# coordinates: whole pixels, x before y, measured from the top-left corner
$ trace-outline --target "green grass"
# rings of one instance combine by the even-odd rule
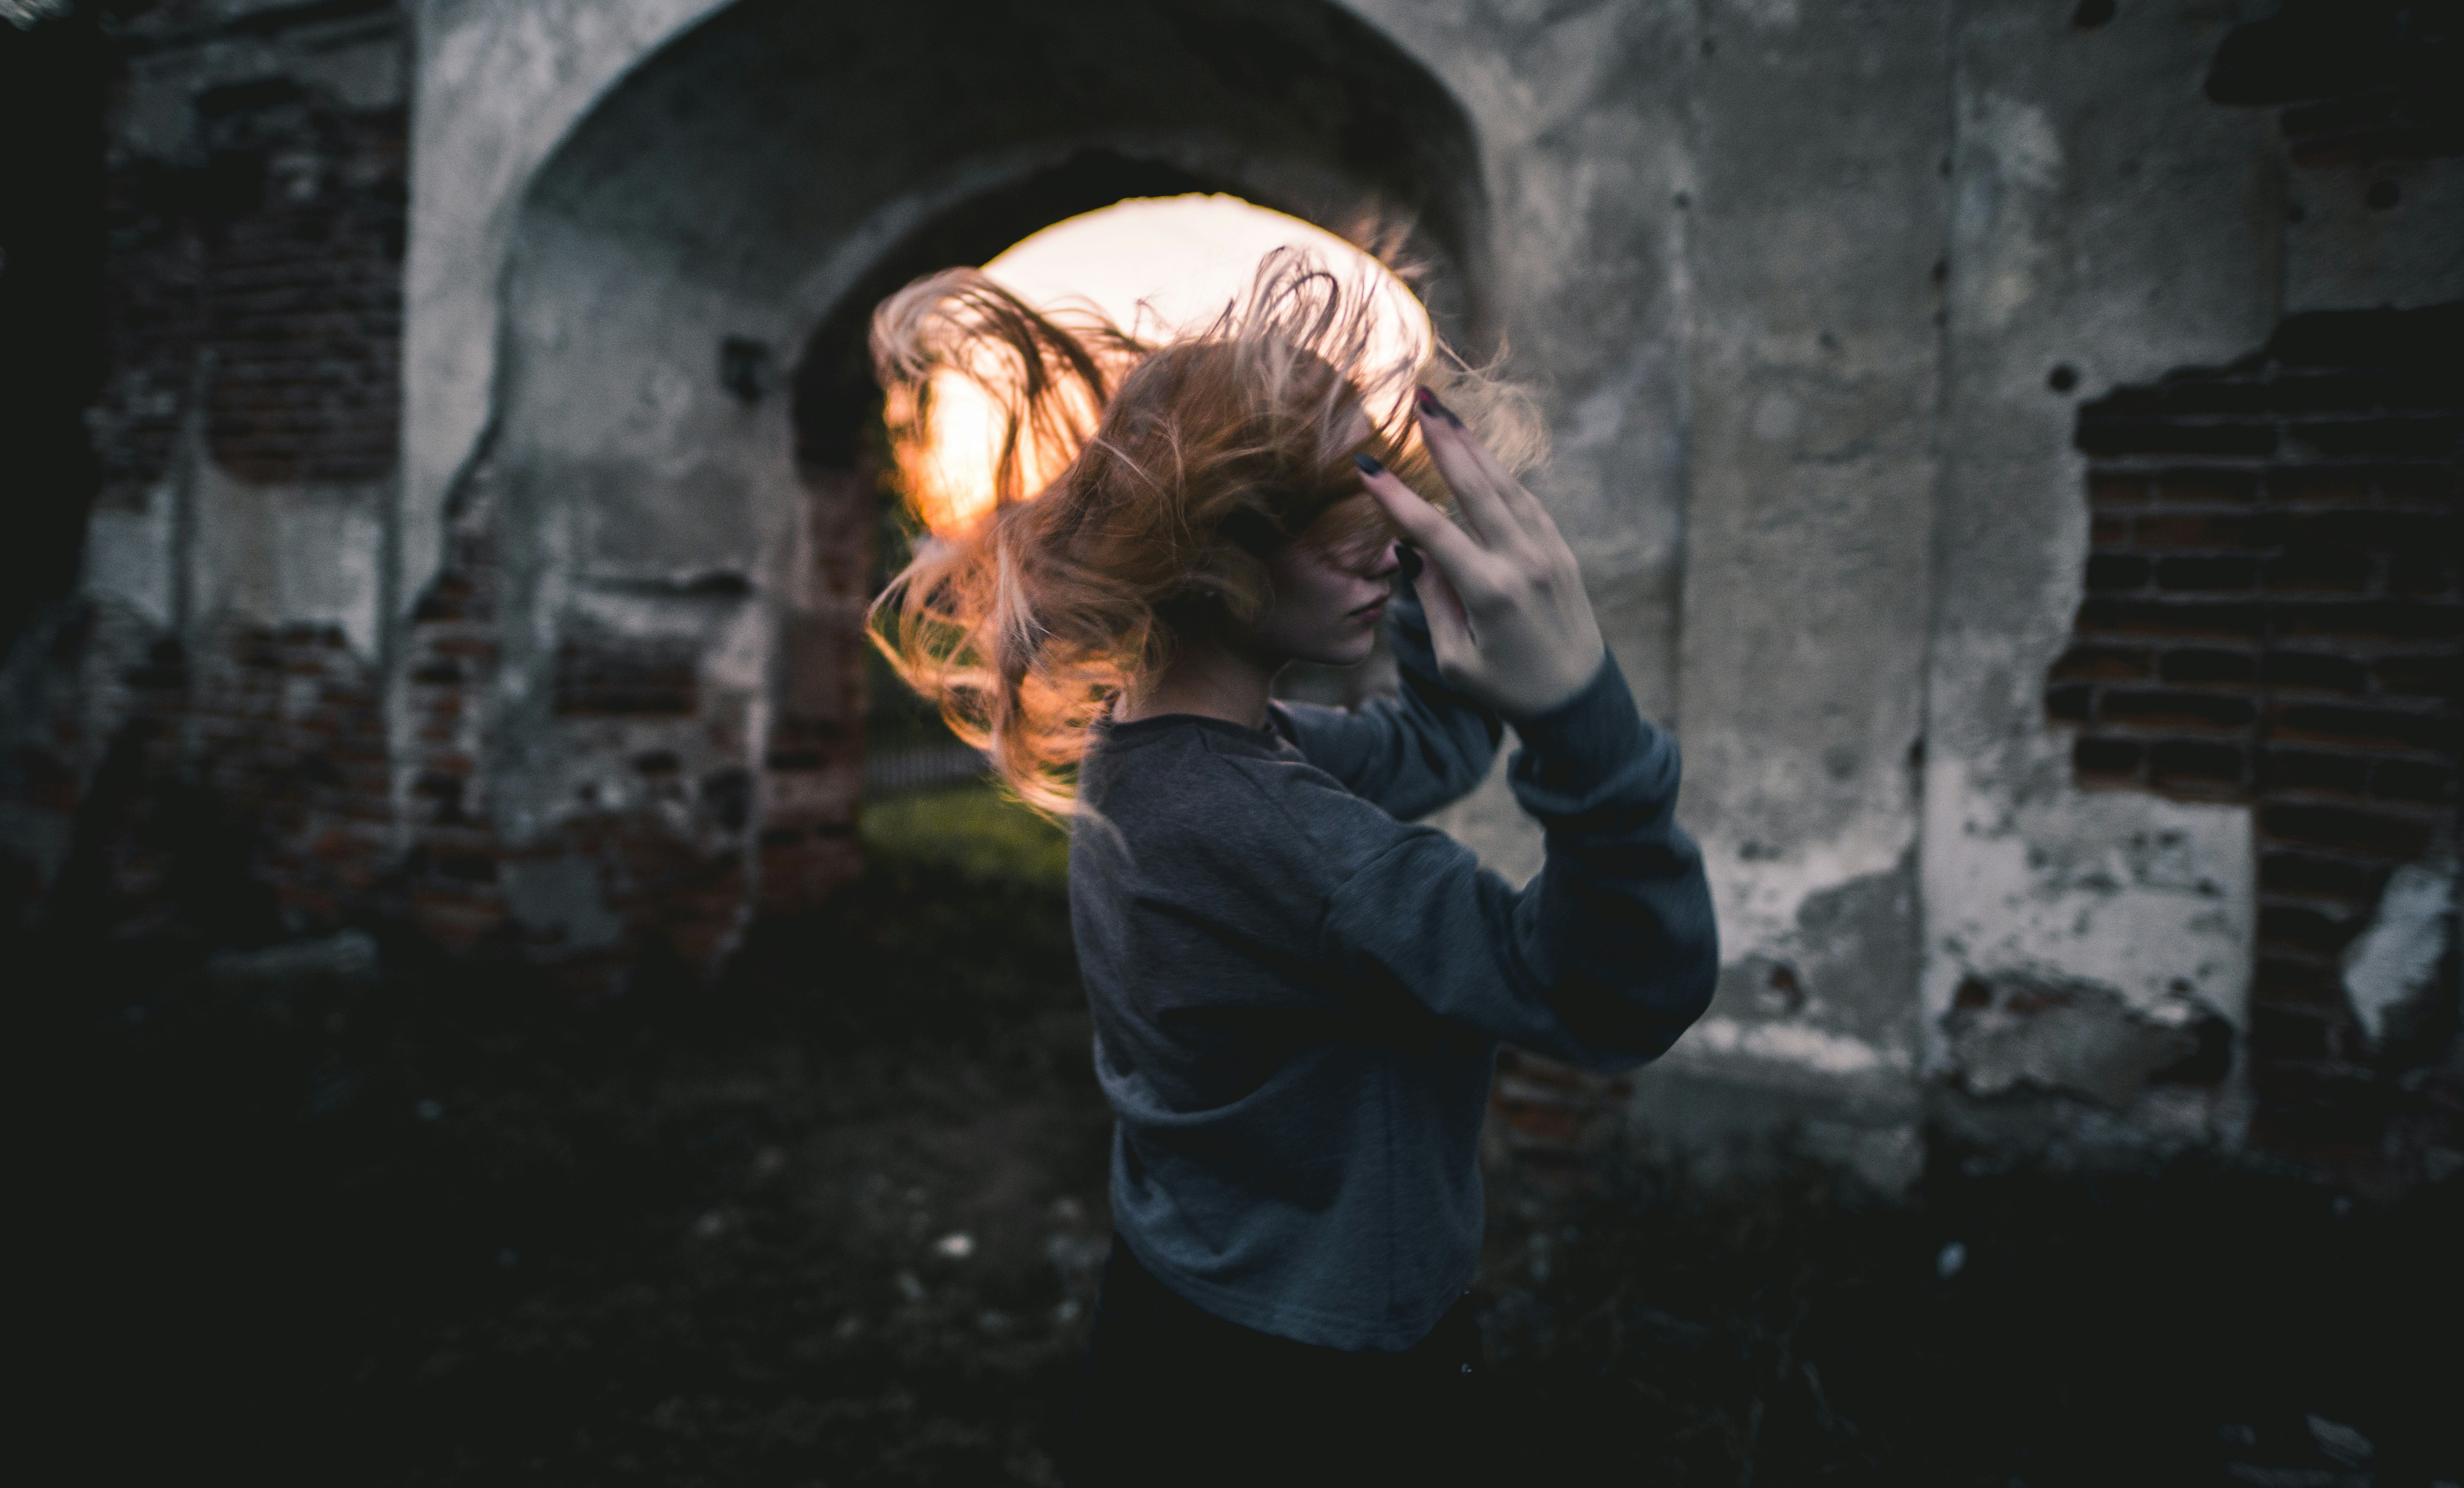
[[[867,802],[862,815],[862,837],[868,855],[946,865],[977,878],[1011,881],[1055,888],[1067,886],[1067,839],[1066,830],[1001,793],[991,780],[979,780]]]

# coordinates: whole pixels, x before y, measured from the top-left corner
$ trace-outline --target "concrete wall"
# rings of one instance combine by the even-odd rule
[[[784,908],[846,872],[869,485],[850,439],[865,308],[914,272],[980,258],[1045,223],[1133,191],[1229,188],[1347,230],[1376,211],[1415,219],[1447,332],[1538,383],[1558,448],[1538,487],[1581,554],[1609,637],[1647,711],[1677,729],[1689,767],[1682,814],[1707,850],[1727,947],[1721,995],[1705,1022],[1629,1086],[1523,1068],[1515,1101],[1605,1116],[1686,1146],[1786,1127],[1887,1186],[1912,1177],[1928,1115],[2000,1141],[2240,1141],[2259,887],[2247,801],[2083,781],[2045,688],[2073,641],[2091,545],[2081,404],[2260,352],[2285,315],[2464,297],[2464,190],[2452,148],[2290,150],[2273,108],[2213,102],[2206,85],[2221,47],[2271,7],[2202,0],[2077,8],[2033,0],[1550,6],[1451,0],[852,9],[760,0],[422,0],[410,7],[411,175],[399,463],[366,497],[265,505],[209,470],[184,487],[187,516],[131,502],[99,516],[90,584],[161,624],[199,599],[275,623],[315,621],[385,657],[394,842],[422,868],[438,927],[509,914],[546,947],[611,949],[626,919],[692,899],[709,956],[755,904]],[[1537,865],[1538,837],[1496,780],[1441,820],[1512,877]],[[2193,1079],[2150,1078],[2217,1026],[2236,1052]]]

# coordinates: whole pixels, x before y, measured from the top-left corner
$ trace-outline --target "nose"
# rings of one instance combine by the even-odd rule
[[[1389,580],[1403,567],[1399,540],[1387,543],[1381,548],[1368,577],[1381,581]]]

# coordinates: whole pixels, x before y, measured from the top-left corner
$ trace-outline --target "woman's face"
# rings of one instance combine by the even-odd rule
[[[1396,541],[1374,523],[1367,524],[1376,535],[1331,546],[1302,537],[1284,544],[1266,559],[1273,598],[1253,630],[1257,645],[1276,657],[1332,666],[1355,665],[1371,655],[1399,563]],[[1328,525],[1343,529],[1342,513],[1329,513],[1337,519]],[[1345,498],[1346,502],[1371,502],[1364,493]]]

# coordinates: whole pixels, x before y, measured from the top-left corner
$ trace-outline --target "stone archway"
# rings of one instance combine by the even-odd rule
[[[452,748],[479,758],[451,803],[457,834],[486,824],[495,900],[530,939],[583,952],[656,929],[691,962],[708,966],[755,908],[805,904],[852,872],[862,750],[859,617],[870,565],[871,490],[859,437],[877,398],[860,355],[866,317],[881,295],[921,271],[982,259],[1049,222],[1132,195],[1222,189],[1344,231],[1406,222],[1441,325],[1459,337],[1483,331],[1485,199],[1470,125],[1456,100],[1393,43],[1326,0],[1190,6],[1111,0],[1066,8],[987,8],[938,1],[862,11],[742,0],[656,52],[596,105],[541,167],[518,208],[506,274],[492,442],[454,498],[485,576],[494,649],[482,665],[422,667],[418,622],[407,641],[410,685],[456,689]],[[462,842],[465,882],[483,880]]]

